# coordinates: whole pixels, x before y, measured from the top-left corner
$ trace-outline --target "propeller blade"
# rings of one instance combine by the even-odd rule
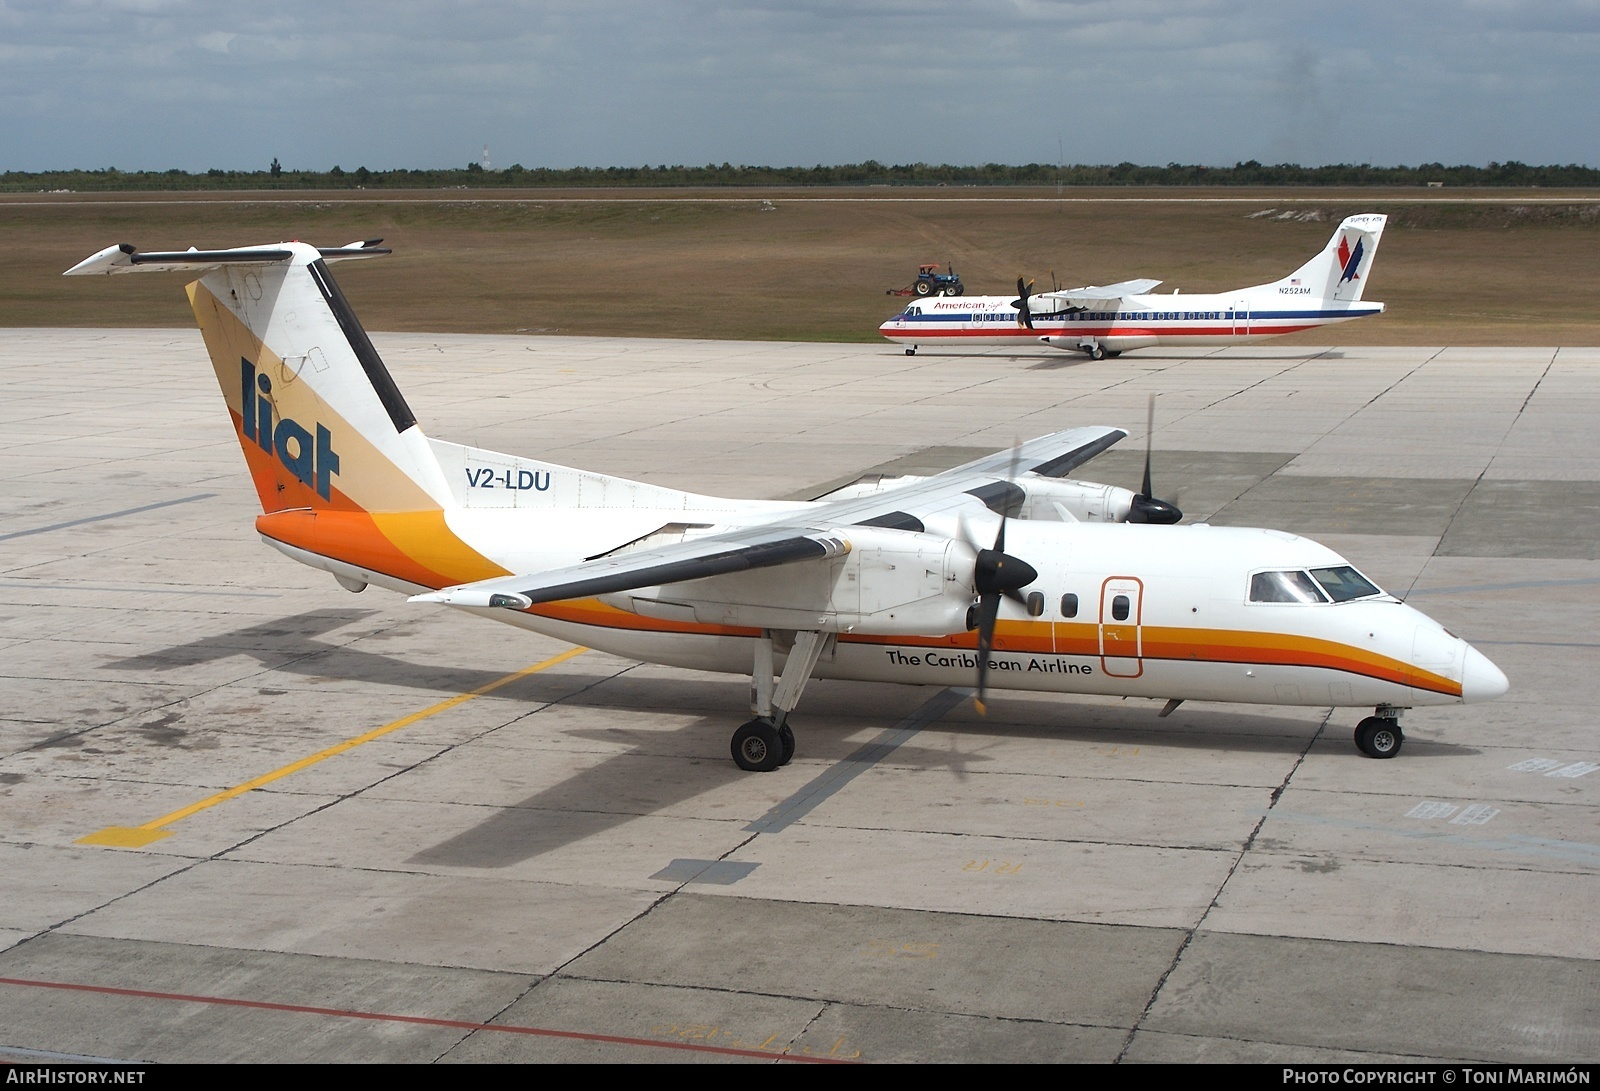
[[[978,609],[978,660],[976,685],[975,706],[981,714],[986,713],[985,702],[989,655],[992,649],[993,637],[999,605],[999,594],[990,594],[981,596]]]
[[[1026,282],[1019,276],[1017,281],[1018,299],[1013,301],[1013,306],[1017,308],[1018,314],[1018,323],[1031,330],[1034,328],[1031,311],[1028,302],[1033,283],[1032,279]]]
[[[1026,599],[1019,590],[1038,579],[1037,570],[1021,559],[1005,553],[1005,543],[1008,505],[999,509],[1000,518],[993,549],[978,549],[974,569],[974,588],[979,596],[976,619],[978,632],[978,662],[975,706],[982,715],[986,710],[985,700],[988,665],[1001,596],[1008,597],[1026,606]],[[1019,439],[1014,444],[1006,484],[1014,492],[1021,456],[1021,443]],[[1023,286],[1019,277],[1019,288]]]
[[[1169,525],[1178,523],[1184,515],[1176,505],[1153,497],[1152,474],[1154,416],[1155,395],[1151,394],[1148,401],[1147,415],[1146,455],[1141,492],[1133,497],[1127,519],[1129,523]]]
[[[1153,449],[1154,414],[1155,396],[1153,392],[1148,398],[1147,410],[1146,455],[1142,488],[1142,495],[1147,498],[1152,497],[1151,469]]]

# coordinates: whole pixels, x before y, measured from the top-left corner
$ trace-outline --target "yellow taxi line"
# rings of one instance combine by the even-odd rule
[[[109,827],[77,839],[78,844],[118,847],[140,847],[171,835],[170,825],[248,792],[279,780],[316,764],[498,689],[530,675],[541,672],[587,651],[584,647],[575,647],[553,657],[501,677],[479,687],[400,718],[375,729],[342,742],[136,827]]]

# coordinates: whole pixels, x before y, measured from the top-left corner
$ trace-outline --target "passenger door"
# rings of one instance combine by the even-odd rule
[[[1104,671],[1109,676],[1127,678],[1139,677],[1142,673],[1142,581],[1133,577],[1110,577],[1103,582],[1100,598],[1099,631],[1099,649]]]

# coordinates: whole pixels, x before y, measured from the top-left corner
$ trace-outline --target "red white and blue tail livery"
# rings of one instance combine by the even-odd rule
[[[1322,252],[1287,277],[1275,282],[1212,295],[1149,294],[1161,281],[1140,280],[1033,294],[1019,278],[1017,297],[945,296],[919,299],[879,327],[884,337],[906,346],[907,355],[929,346],[990,347],[1043,345],[1086,353],[1097,359],[1134,349],[1162,346],[1199,347],[1247,343],[1381,313],[1385,304],[1361,299],[1387,218],[1382,214],[1364,214],[1344,219]]]

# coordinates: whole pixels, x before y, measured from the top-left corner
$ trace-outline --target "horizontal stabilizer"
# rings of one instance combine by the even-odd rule
[[[74,266],[63,274],[69,276],[118,274],[140,272],[180,272],[200,274],[229,265],[266,265],[289,261],[293,255],[293,250],[279,247],[253,247],[203,251],[192,247],[185,251],[139,251],[133,244],[124,243],[106,248]],[[319,248],[319,253],[326,262],[391,254],[389,249],[376,246],[382,239],[360,240],[338,248]]]

